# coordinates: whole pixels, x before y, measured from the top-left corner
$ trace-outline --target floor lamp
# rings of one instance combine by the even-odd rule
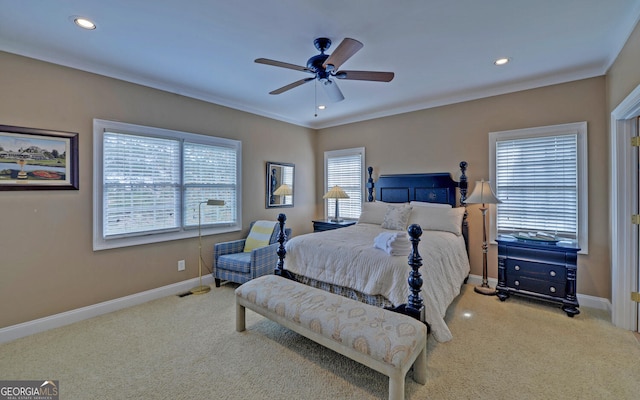
[[[194,288],[189,291],[193,294],[203,294],[207,293],[211,290],[210,286],[206,285],[202,285],[202,255],[201,250],[202,246],[201,237],[202,239],[201,230],[201,206],[204,204],[211,206],[224,206],[225,204],[224,200],[209,199],[209,200],[203,202],[199,202],[198,207],[198,226],[199,248],[199,286]]]
[[[336,185],[329,190],[323,197],[323,199],[335,199],[336,202],[335,207],[335,218],[330,221],[334,222],[340,222],[342,221],[339,216],[338,200],[342,198],[347,199],[349,197],[345,191],[340,187]]]
[[[486,212],[488,208],[487,204],[496,204],[501,202],[495,195],[490,185],[490,181],[477,181],[473,191],[469,197],[465,201],[466,204],[481,204],[480,211],[482,212],[483,224],[483,242],[482,246],[483,256],[483,271],[482,284],[474,288],[475,292],[486,295],[495,295],[497,291],[488,285],[487,266],[487,255],[488,249],[486,227]]]

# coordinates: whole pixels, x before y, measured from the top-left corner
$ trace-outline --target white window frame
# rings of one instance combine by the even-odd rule
[[[235,210],[236,214],[234,222],[222,224],[202,225],[201,232],[203,236],[242,230],[242,176],[241,172],[242,158],[242,145],[240,141],[165,129],[105,120],[94,119],[93,124],[94,129],[93,136],[94,141],[93,150],[94,163],[93,184],[93,251],[190,238],[198,236],[198,226],[185,226],[184,218],[180,218],[179,228],[167,231],[161,231],[152,233],[124,235],[107,238],[104,237],[103,183],[103,141],[105,132],[111,132],[171,139],[215,146],[217,145],[234,148],[236,152],[236,199]],[[181,182],[181,192],[183,195],[185,185]],[[202,215],[205,213],[204,208],[209,206],[203,205]],[[183,208],[181,198],[179,208]]]
[[[329,188],[328,160],[331,158],[351,156],[356,155],[360,155],[361,160],[360,175],[360,188],[359,193],[361,201],[360,202],[360,212],[362,209],[362,204],[366,198],[364,193],[365,183],[365,147],[360,147],[356,148],[353,148],[329,151],[324,151],[324,190],[323,194],[328,192]],[[333,217],[334,213],[330,213],[329,200],[331,200],[331,205],[332,209],[335,208],[335,200],[333,199],[328,199],[324,201],[324,215],[328,218]],[[339,204],[340,210],[340,217],[347,220],[357,220],[360,215],[354,216],[355,215],[345,216],[343,209]],[[341,202],[345,200],[338,200]]]
[[[489,158],[490,178],[491,182],[496,182],[496,141],[522,139],[537,137],[567,135],[577,135],[577,161],[578,209],[577,213],[578,219],[577,231],[578,241],[578,245],[581,249],[578,254],[588,254],[588,157],[587,134],[587,122],[572,123],[504,131],[492,132],[489,133]],[[496,207],[492,205],[490,208],[490,239],[494,244],[497,236],[496,215]]]

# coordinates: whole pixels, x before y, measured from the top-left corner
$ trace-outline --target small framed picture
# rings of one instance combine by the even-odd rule
[[[0,190],[78,190],[78,133],[0,125]]]

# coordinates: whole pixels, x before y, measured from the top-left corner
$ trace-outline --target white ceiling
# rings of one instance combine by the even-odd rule
[[[640,0],[207,0],[0,0],[0,50],[76,68],[192,97],[307,127],[320,128],[605,74],[639,19]],[[317,103],[327,104],[327,110],[315,112],[315,83],[311,82],[278,95],[268,95],[270,91],[308,76],[305,72],[253,63],[255,58],[263,57],[304,66],[308,58],[319,53],[312,44],[316,37],[329,37],[333,42],[328,54],[347,36],[361,41],[365,46],[342,65],[343,70],[395,71],[395,78],[389,83],[338,80],[346,100],[330,104],[321,86],[317,85]],[[94,31],[82,30],[72,23],[73,15],[91,18],[98,25]],[[494,58],[511,57],[511,63],[501,67],[493,65]]]

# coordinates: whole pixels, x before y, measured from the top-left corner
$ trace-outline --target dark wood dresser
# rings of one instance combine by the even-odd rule
[[[350,220],[344,220],[340,222],[333,222],[330,220],[313,220],[314,232],[317,232],[331,230],[341,228],[355,224],[358,221]]]
[[[576,247],[567,247],[553,243],[541,243],[519,240],[509,237],[498,237],[498,283],[496,288],[498,297],[504,302],[511,294],[526,296],[560,304],[569,317],[579,314],[579,304],[576,295],[577,263],[577,253],[580,249]]]

